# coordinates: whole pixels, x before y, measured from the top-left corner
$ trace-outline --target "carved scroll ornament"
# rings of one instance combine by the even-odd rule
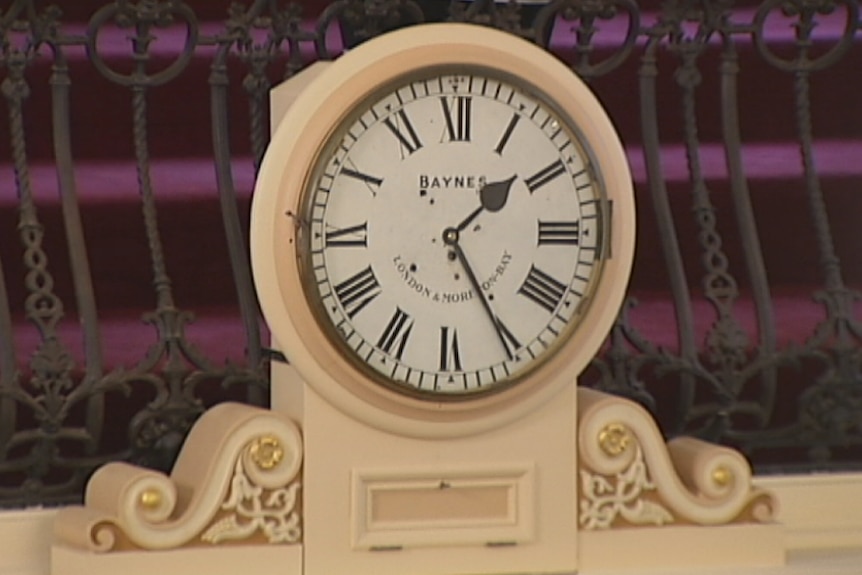
[[[84,505],[62,509],[55,520],[55,537],[66,545],[95,552],[107,552],[137,549],[168,549],[196,545],[245,542],[250,543],[295,543],[302,540],[298,474],[302,463],[302,441],[299,430],[290,420],[274,412],[239,404],[225,403],[211,408],[195,424],[169,476],[123,463],[111,463],[99,469],[88,482]]]
[[[666,443],[651,416],[635,402],[582,387],[579,391],[580,526],[587,530],[644,525],[655,526],[673,523],[712,525],[735,523],[767,523],[772,521],[777,507],[773,495],[751,486],[751,466],[737,451],[688,437],[680,437]]]

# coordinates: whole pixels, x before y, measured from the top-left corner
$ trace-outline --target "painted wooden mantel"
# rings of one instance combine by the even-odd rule
[[[862,561],[862,474],[826,474],[822,475],[793,475],[755,478],[755,485],[774,493],[779,502],[777,518],[785,527],[786,546],[788,550],[787,565],[779,568],[721,569],[685,570],[686,575],[858,575]],[[0,511],[0,575],[50,575],[50,551],[55,509],[27,509]],[[615,571],[614,575],[650,575],[640,571]],[[608,575],[613,572],[602,571],[595,574]],[[582,571],[583,575],[594,575],[588,571]]]

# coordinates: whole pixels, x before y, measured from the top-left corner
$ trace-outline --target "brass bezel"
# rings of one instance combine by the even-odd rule
[[[315,153],[313,164],[307,172],[299,199],[299,226],[295,250],[303,287],[303,295],[331,344],[339,349],[358,371],[388,390],[423,401],[448,402],[472,401],[477,398],[503,392],[527,378],[563,348],[567,339],[578,329],[592,302],[603,271],[612,225],[603,175],[595,155],[576,124],[560,110],[560,106],[538,87],[515,76],[506,70],[485,65],[437,65],[411,71],[394,78],[365,94],[333,124],[330,131]],[[387,378],[378,371],[368,366],[343,339],[331,322],[316,288],[317,280],[313,271],[309,231],[314,192],[333,153],[340,147],[344,135],[358,118],[388,94],[415,82],[450,75],[470,75],[507,83],[537,101],[563,125],[580,154],[587,159],[592,178],[598,188],[598,225],[599,235],[595,268],[578,308],[559,337],[525,368],[488,386],[457,393],[418,389],[408,384]]]

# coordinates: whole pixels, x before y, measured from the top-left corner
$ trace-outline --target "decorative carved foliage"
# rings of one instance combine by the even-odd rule
[[[221,508],[229,513],[211,525],[201,536],[202,541],[215,544],[230,540],[243,540],[251,537],[259,530],[269,543],[298,543],[301,538],[300,518],[296,511],[298,494],[300,487],[298,483],[266,493],[262,487],[253,484],[247,476],[243,467],[243,461],[240,457],[236,464],[229,494]]]
[[[650,479],[639,445],[628,468],[611,477],[593,474],[585,470],[580,470],[580,508],[579,523],[583,529],[592,530],[609,528],[620,520],[635,525],[654,525],[658,526],[674,521],[673,515],[663,506],[648,498],[657,488]]]

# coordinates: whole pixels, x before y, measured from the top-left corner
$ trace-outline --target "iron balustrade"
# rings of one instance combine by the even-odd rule
[[[67,503],[80,499],[86,479],[95,467],[113,459],[167,469],[192,423],[209,405],[229,398],[265,406],[268,400],[268,364],[278,353],[268,349],[251,281],[246,245],[248,188],[268,142],[268,89],[315,59],[332,59],[344,48],[395,28],[443,18],[497,27],[552,49],[606,101],[635,166],[641,231],[632,292],[603,350],[581,382],[633,398],[653,410],[667,435],[690,434],[740,447],[760,472],[858,469],[862,463],[862,329],[858,320],[859,271],[841,262],[854,261],[855,213],[846,214],[862,176],[862,124],[854,82],[858,72],[860,18],[858,0],[668,0],[659,4],[624,0],[552,0],[542,4],[487,1],[338,0],[333,2],[120,0],[57,5],[35,0],[15,0],[0,7],[0,90],[7,114],[0,128],[0,297],[0,506]],[[154,179],[154,138],[171,138],[171,127],[152,121],[154,111],[188,96],[190,77],[208,119],[193,132],[211,145],[205,163],[214,175],[211,193],[221,220],[220,237],[205,240],[227,246],[219,268],[235,290],[229,315],[239,325],[229,361],[199,348],[189,330],[197,301],[178,298],[165,231],[172,226],[195,226],[191,219],[165,225],[159,199],[172,191]],[[77,117],[73,105],[109,93],[120,94],[128,109],[98,113],[123,119],[110,133],[125,129],[126,161],[134,172],[145,257],[128,264],[149,274],[149,295],[139,306],[151,330],[134,363],[120,364],[107,353],[93,252],[100,238],[87,233],[88,203],[81,200],[89,185],[77,157],[100,154],[80,147],[81,131],[107,129],[108,119]],[[56,175],[57,216],[45,221],[32,181],[46,163]],[[762,168],[790,164],[793,192],[767,203]],[[813,257],[789,254],[790,279],[773,279],[775,246],[798,246],[800,234]],[[783,334],[782,311],[807,306],[817,311],[803,333]],[[789,224],[780,210],[804,201],[804,221]],[[21,349],[21,332],[35,332],[33,348]],[[168,52],[158,42],[167,36],[180,39]],[[112,34],[120,38],[121,54],[104,40]],[[66,254],[45,247],[49,241],[65,246]],[[797,299],[778,306],[788,288]],[[659,322],[663,337],[650,330]]]

